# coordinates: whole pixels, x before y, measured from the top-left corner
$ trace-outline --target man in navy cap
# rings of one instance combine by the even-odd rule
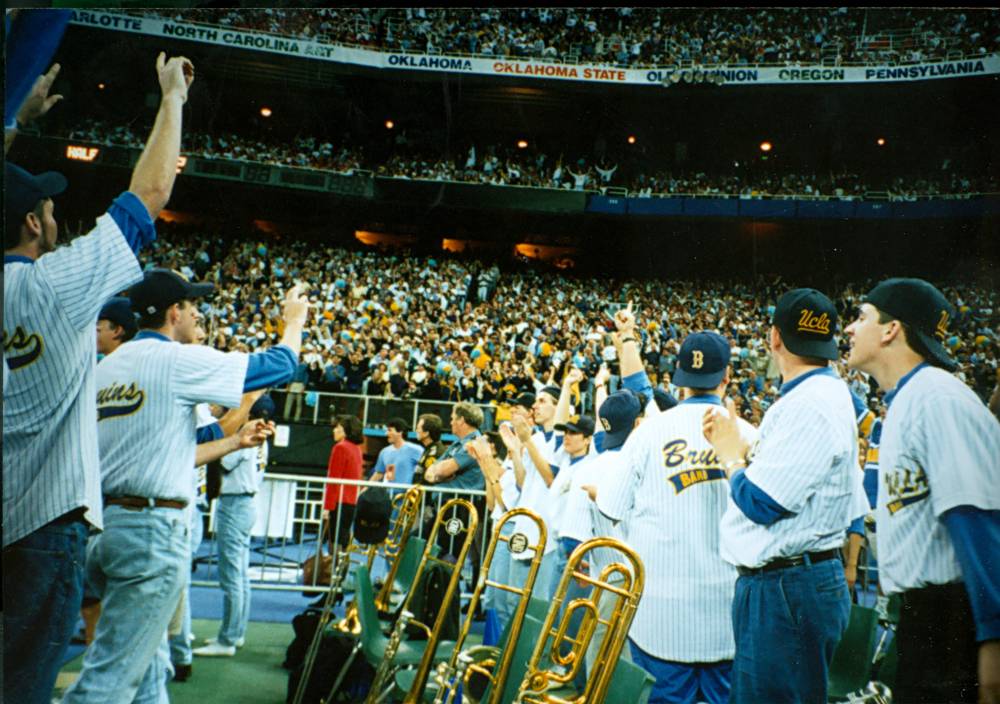
[[[858,469],[857,421],[850,391],[828,362],[838,360],[837,311],[830,298],[815,289],[794,289],[777,300],[768,342],[783,379],[779,399],[767,410],[759,430],[759,442],[754,445],[739,428],[732,399],[725,404],[729,414],[704,413],[704,432],[716,454],[715,464],[729,479],[730,499],[722,520],[719,545],[722,557],[739,571],[731,612],[736,649],[733,665],[731,697],[732,704],[780,701],[826,701],[828,671],[835,649],[847,626],[851,602],[840,554],[849,524],[869,511]]]
[[[938,289],[923,280],[907,278],[886,279],[868,293],[856,319],[846,330],[851,342],[849,366],[871,374],[886,392],[887,409],[880,439],[876,518],[878,534],[880,584],[884,593],[901,595],[903,605],[897,632],[899,666],[896,693],[901,701],[976,701],[983,702],[1000,702],[1000,493],[996,490],[1000,466],[1000,425],[974,393],[951,373],[957,366],[943,344],[955,310]]]
[[[726,475],[702,431],[702,417],[707,407],[723,414],[722,399],[731,377],[729,340],[714,332],[691,333],[680,347],[674,381],[682,390],[683,400],[677,406],[646,421],[631,435],[620,455],[622,468],[616,482],[597,489],[597,507],[609,518],[622,522],[629,541],[644,561],[648,585],[629,635],[632,659],[657,678],[650,702],[706,702],[720,704],[728,701],[734,644],[730,613],[737,570],[719,556],[719,525],[729,497]],[[755,429],[740,419],[739,430],[748,443],[755,437]]]
[[[608,492],[616,484],[623,480],[627,467],[622,464],[620,450],[628,438],[643,419],[643,407],[636,394],[628,389],[622,389],[610,395],[602,402],[598,410],[598,419],[602,429],[602,442],[598,454],[581,466],[576,479],[581,493],[571,492],[568,512],[580,516],[574,520],[584,522],[589,529],[589,537],[613,537],[627,543],[623,523],[610,520],[599,511],[594,501],[600,491]],[[586,666],[589,672],[595,663],[606,626],[599,622],[586,653]],[[589,571],[593,575],[599,575],[605,567],[618,560],[613,552],[598,550],[593,553]],[[606,621],[610,620],[614,600],[606,599],[600,603],[600,618]],[[632,660],[627,648],[622,651],[622,658]]]
[[[104,306],[98,316],[97,327],[97,351],[99,355],[106,356],[110,354],[122,344],[132,339],[138,331],[137,320],[131,308],[131,303],[127,297],[117,296],[109,300]]]
[[[67,188],[66,178],[55,172],[34,175],[8,162],[5,167],[4,345],[5,362],[9,370],[4,399],[3,487],[4,611],[4,691],[5,701],[49,704],[51,691],[80,606],[83,581],[84,547],[89,526],[99,529],[103,526],[98,454],[95,368],[97,356],[95,326],[101,308],[112,295],[143,279],[135,253],[155,238],[153,219],[167,203],[176,177],[184,102],[194,74],[188,59],[159,55],[156,66],[162,93],[160,110],[146,146],[135,167],[128,190],[117,197],[90,233],[57,250],[58,230],[53,199]]]

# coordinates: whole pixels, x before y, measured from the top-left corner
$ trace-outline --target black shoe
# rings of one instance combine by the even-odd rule
[[[175,672],[173,680],[176,682],[184,682],[188,680],[192,673],[192,665],[175,664],[174,666]]]
[[[79,645],[86,645],[86,638],[85,629],[79,629],[81,630],[70,638],[70,644]]]

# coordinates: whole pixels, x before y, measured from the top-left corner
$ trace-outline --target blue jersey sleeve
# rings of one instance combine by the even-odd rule
[[[251,391],[263,388],[282,386],[291,381],[298,365],[298,361],[293,351],[287,345],[277,345],[264,351],[249,355],[244,385],[244,391]]]
[[[864,517],[858,517],[853,520],[850,525],[848,529],[848,534],[854,533],[863,537],[865,535],[864,526]]]
[[[133,193],[126,191],[119,195],[112,203],[107,211],[124,235],[132,251],[137,254],[142,247],[151,243],[156,237],[154,222],[142,201]]]
[[[645,371],[640,371],[623,378],[622,381],[623,386],[630,391],[642,393],[648,401],[653,399],[653,388]]]
[[[224,435],[222,428],[218,423],[211,423],[211,424],[204,426],[198,428],[196,432],[197,444],[202,444],[216,440],[222,439]]]
[[[745,476],[745,471],[741,469],[733,473],[731,480],[731,493],[735,503],[748,518],[755,523],[762,525],[770,525],[783,518],[793,514],[782,506],[764,491]]]
[[[976,638],[981,642],[1000,638],[1000,511],[979,509],[971,506],[958,506],[944,513],[941,518],[948,530],[961,567],[976,624]]]

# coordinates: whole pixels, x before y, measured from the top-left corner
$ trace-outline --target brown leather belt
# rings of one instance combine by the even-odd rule
[[[124,507],[128,509],[139,510],[152,507],[178,509],[184,509],[187,505],[186,501],[155,498],[148,498],[128,496],[118,497],[110,497],[104,496],[104,505],[115,505]]]
[[[809,553],[792,557],[778,558],[773,560],[758,568],[750,568],[742,566],[737,567],[738,573],[742,576],[747,576],[770,572],[776,570],[799,566],[806,564],[811,564],[840,558],[840,552],[837,548],[824,551]]]

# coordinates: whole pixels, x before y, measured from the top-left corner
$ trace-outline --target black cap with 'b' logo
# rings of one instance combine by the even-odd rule
[[[944,345],[949,333],[948,326],[955,314],[954,309],[941,292],[928,282],[915,278],[892,278],[880,283],[867,294],[865,301],[881,311],[906,324],[911,332],[923,343],[930,355],[927,362],[953,372],[957,367]]]
[[[780,332],[783,345],[792,353],[799,356],[834,360],[838,359],[839,354],[835,338],[838,317],[836,307],[826,295],[816,289],[800,288],[785,293],[777,302],[772,322]]]

